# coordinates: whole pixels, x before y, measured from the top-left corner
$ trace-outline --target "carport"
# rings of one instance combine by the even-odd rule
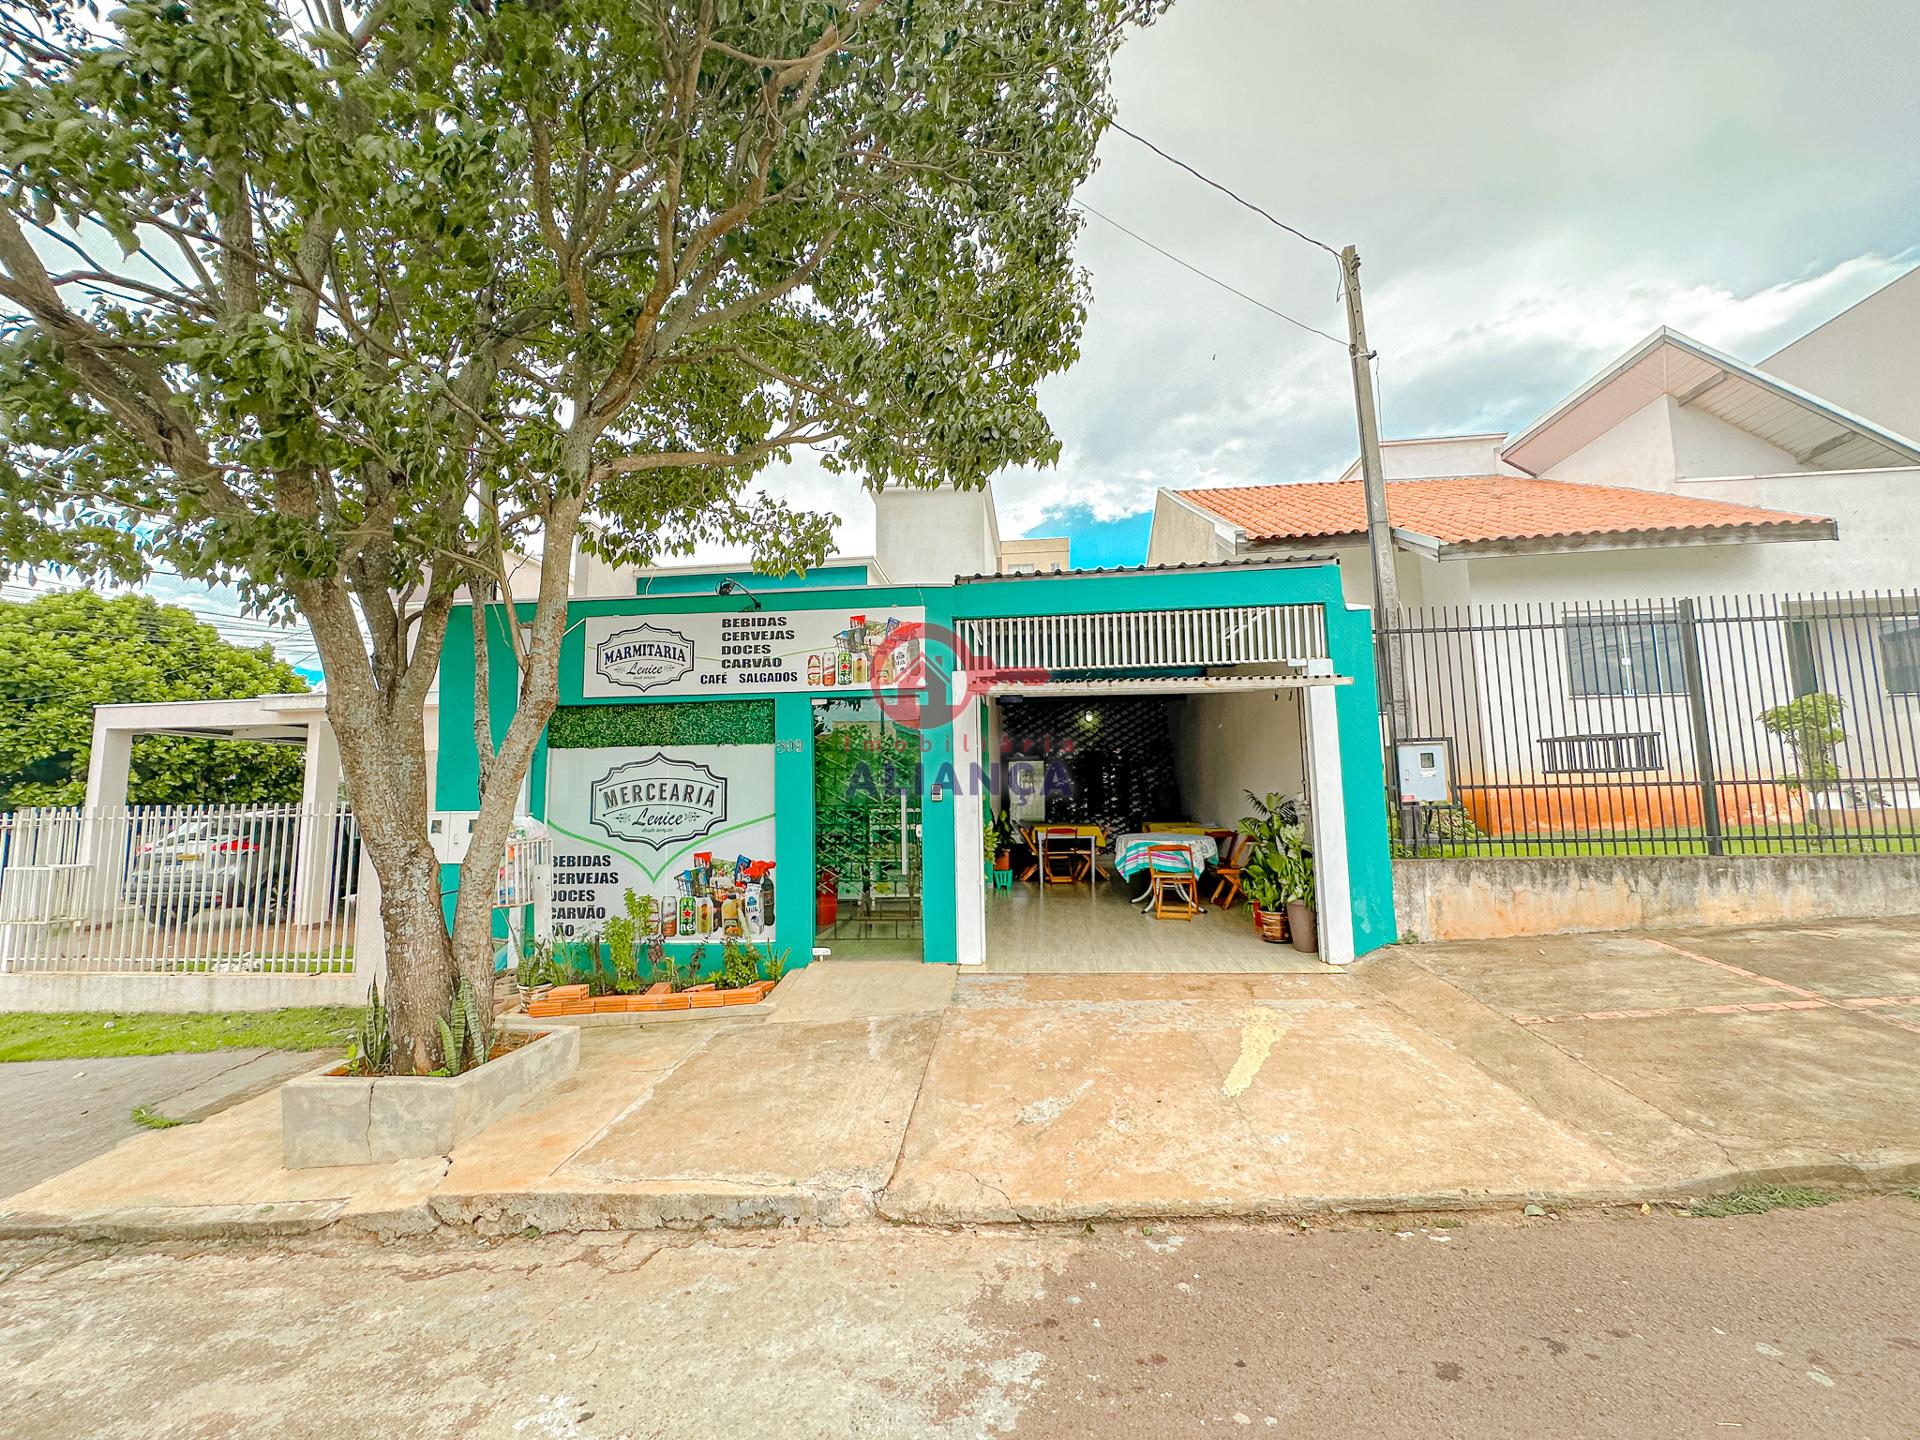
[[[955,677],[955,692],[982,697],[954,720],[955,756],[984,756],[983,783],[958,786],[956,832],[978,834],[989,814],[1024,813],[1044,826],[1061,814],[1099,831],[1111,851],[1079,885],[1051,886],[1041,877],[989,892],[978,850],[955,847],[959,958],[993,970],[1140,973],[1300,970],[1349,963],[1356,955],[1339,695],[1355,684],[1333,661],[1323,605],[1277,603],[1007,615],[956,622],[972,673]],[[1208,902],[1192,920],[1157,920],[1133,902],[1113,868],[1127,836],[1185,824],[1211,834],[1210,849],[1232,845],[1231,833],[1248,810],[1247,791],[1299,796],[1314,844],[1321,922],[1318,957],[1260,941],[1245,900],[1225,912]],[[1045,766],[1038,805],[1021,766]],[[1015,594],[1032,582],[1006,576],[993,587]],[[1124,727],[1132,736],[1125,744],[1102,735]],[[1056,784],[1055,771],[1079,773]]]

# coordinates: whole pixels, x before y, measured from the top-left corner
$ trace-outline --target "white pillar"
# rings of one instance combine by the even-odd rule
[[[309,723],[306,743],[302,803],[295,851],[294,923],[301,925],[322,924],[331,913],[336,885],[335,864],[344,863],[345,857],[338,854],[340,759],[337,739],[326,719],[315,716]]]
[[[97,921],[110,921],[120,893],[126,840],[131,751],[135,731],[112,725],[109,714],[95,707],[87,783],[81,816],[79,858],[85,863],[86,913]]]
[[[131,749],[134,731],[113,727],[108,716],[97,707],[94,714],[87,784],[83,805],[88,811],[125,807],[128,802]]]
[[[1342,966],[1355,960],[1351,894],[1336,692],[1331,684],[1311,684],[1305,687],[1309,794],[1314,847],[1319,950],[1322,961]],[[1329,662],[1311,662],[1309,674],[1331,675]]]
[[[384,928],[380,911],[381,889],[371,856],[362,845],[356,883],[356,910],[354,931],[353,974],[363,987],[369,983],[378,983],[385,990],[387,982],[387,959],[384,947]]]
[[[980,965],[985,961],[985,893],[983,851],[984,798],[972,781],[973,766],[985,766],[978,702],[970,698],[964,700],[950,727],[956,782],[954,800],[954,834],[955,941],[957,961],[963,965]],[[951,676],[952,694],[967,696],[967,678],[958,671]]]

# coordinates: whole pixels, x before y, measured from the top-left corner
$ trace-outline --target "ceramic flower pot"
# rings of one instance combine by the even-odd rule
[[[1287,917],[1294,947],[1304,953],[1317,953],[1317,917],[1314,909],[1302,903],[1290,902],[1287,906]]]

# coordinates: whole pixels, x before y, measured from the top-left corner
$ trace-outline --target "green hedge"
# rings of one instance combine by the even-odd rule
[[[774,704],[768,700],[728,700],[679,703],[564,706],[557,709],[548,724],[548,745],[554,749],[689,745],[772,744],[775,738]]]

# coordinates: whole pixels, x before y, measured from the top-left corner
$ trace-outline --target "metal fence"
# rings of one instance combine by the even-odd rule
[[[0,815],[0,972],[57,972],[323,974],[352,972],[360,845],[353,813],[340,806],[239,806],[28,809]]]
[[[1878,853],[1920,850],[1920,594],[1850,593],[1433,608],[1403,610],[1383,635],[1400,653],[1405,683],[1401,707],[1382,699],[1400,844],[1415,855]]]

